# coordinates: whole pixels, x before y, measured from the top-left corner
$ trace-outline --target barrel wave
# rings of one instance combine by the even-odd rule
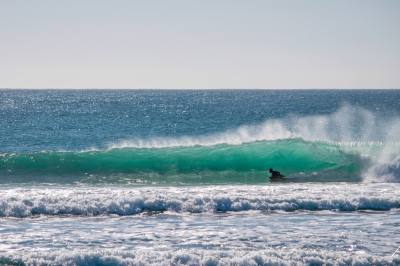
[[[190,183],[255,183],[268,181],[266,170],[270,167],[278,169],[292,181],[300,180],[319,181],[346,181],[357,180],[361,167],[362,162],[357,154],[345,152],[338,146],[320,142],[312,142],[299,139],[284,139],[286,140],[262,141],[237,145],[222,144],[209,146],[201,146],[150,148],[129,148],[73,152],[48,152],[9,154],[3,154],[0,158],[0,170],[3,181],[12,182],[29,182],[41,178],[41,181],[52,180],[57,176],[59,182],[103,182],[152,183],[156,184],[171,183],[183,184]]]

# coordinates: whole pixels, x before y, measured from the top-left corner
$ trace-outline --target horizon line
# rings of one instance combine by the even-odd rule
[[[120,88],[116,87],[112,88],[112,87],[107,88],[107,87],[102,88],[96,87],[69,88],[65,87],[47,87],[43,88],[35,87],[8,87],[1,88],[0,86],[0,90],[172,90],[176,91],[183,90],[399,90],[400,87],[384,88],[333,88],[335,87],[329,88],[282,88],[230,88],[132,88],[124,87]]]

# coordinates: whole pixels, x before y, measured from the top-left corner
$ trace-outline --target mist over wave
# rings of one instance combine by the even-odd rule
[[[186,136],[174,138],[164,138],[138,139],[122,140],[114,143],[110,143],[106,146],[108,149],[123,148],[159,148],[183,146],[211,146],[221,144],[239,145],[245,143],[286,139],[299,138],[308,141],[323,141],[338,144],[352,145],[373,143],[374,144],[384,143],[390,141],[398,143],[396,135],[400,130],[400,118],[396,117],[388,118],[389,117],[382,118],[372,112],[360,107],[355,107],[345,104],[334,113],[327,115],[317,115],[301,117],[290,115],[285,118],[268,120],[263,123],[255,125],[244,125],[238,128],[219,133],[202,136]]]

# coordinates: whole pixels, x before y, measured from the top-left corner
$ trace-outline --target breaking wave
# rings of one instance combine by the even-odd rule
[[[283,249],[268,249],[260,251],[216,250],[204,250],[194,249],[172,250],[157,251],[151,250],[133,250],[129,252],[117,250],[107,249],[108,250],[88,251],[78,251],[62,250],[55,252],[27,252],[22,256],[0,257],[0,262],[9,265],[22,265],[26,264],[31,265],[209,265],[276,265],[284,266],[287,265],[370,265],[383,266],[400,265],[400,260],[398,256],[375,256],[362,253],[336,252],[321,250],[307,250],[295,249],[291,250]]]
[[[344,106],[334,114],[303,117],[289,117],[282,119],[270,120],[258,125],[243,126],[236,129],[205,136],[187,136],[183,137],[123,140],[108,144],[103,147],[82,151],[49,151],[26,153],[6,153],[0,155],[0,182],[46,182],[61,183],[68,182],[169,184],[258,183],[266,181],[266,169],[271,167],[278,169],[287,176],[289,181],[400,181],[400,146],[398,139],[400,132],[400,119],[387,117],[381,120],[378,115],[364,109]]]
[[[322,187],[317,184],[312,185],[298,184],[266,186],[230,186],[192,187],[151,187],[130,189],[126,188],[111,188],[79,187],[12,189],[0,190],[0,217],[27,217],[39,215],[73,215],[86,216],[109,215],[134,215],[151,212],[202,213],[252,211],[321,211],[325,210],[334,211],[388,211],[400,208],[400,191],[397,183],[376,185],[350,184],[344,183]]]

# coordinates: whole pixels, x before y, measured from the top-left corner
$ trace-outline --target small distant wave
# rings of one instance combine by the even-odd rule
[[[203,265],[207,266],[228,265],[277,265],[281,266],[290,265],[355,265],[394,266],[400,264],[399,256],[374,256],[363,253],[349,252],[335,252],[322,250],[276,249],[268,249],[260,251],[234,250],[204,250],[196,249],[166,250],[160,251],[141,249],[128,252],[110,249],[105,250],[93,251],[82,250],[78,251],[62,250],[55,252],[25,252],[26,254],[20,257],[16,256],[0,257],[0,263],[8,265],[19,265],[23,264],[32,265]]]
[[[56,216],[69,215],[89,216],[106,215],[135,215],[147,212],[203,213],[252,211],[284,211],[288,212],[297,211],[360,211],[364,210],[379,211],[387,211],[400,208],[400,186],[394,183],[381,185],[343,184],[321,186],[317,184],[303,185],[299,184],[264,186],[214,186],[210,187],[152,188],[87,188],[75,187],[53,188],[31,188],[27,189],[13,188],[0,190],[0,217],[29,217],[37,215],[52,215]]]

